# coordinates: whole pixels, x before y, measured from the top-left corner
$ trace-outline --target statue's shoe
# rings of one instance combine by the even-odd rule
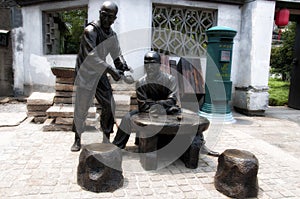
[[[201,148],[200,153],[203,154],[204,154],[215,157],[219,157],[220,154],[217,152],[213,151],[206,147],[206,145],[203,145]]]
[[[80,151],[81,147],[80,139],[76,139],[73,144],[71,148],[72,153],[73,152],[77,152]]]

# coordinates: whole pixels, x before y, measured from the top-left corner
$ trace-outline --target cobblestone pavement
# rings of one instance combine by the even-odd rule
[[[124,186],[112,193],[94,193],[82,190],[76,182],[78,159],[79,153],[70,153],[70,148],[73,142],[73,132],[42,132],[42,124],[35,124],[30,122],[29,118],[16,127],[0,127],[0,198],[111,198],[206,198],[211,198],[215,199],[227,197],[215,190],[213,183],[217,165],[217,158],[201,155],[197,169],[187,169],[179,160],[163,169],[156,171],[145,171],[140,168],[139,160],[128,155],[124,157],[123,164]],[[212,123],[210,127],[205,133],[207,144],[215,150],[221,152],[227,149],[232,148],[247,150],[255,154],[259,161],[259,167],[258,180],[260,188],[258,198],[300,198],[300,192],[300,160],[299,156],[300,140],[300,111],[281,107],[279,108],[270,108],[267,112],[265,117],[249,117],[234,113],[237,123],[222,125]],[[86,142],[101,140],[101,133],[84,133]],[[26,110],[23,104],[7,110],[17,109],[21,112]],[[0,118],[4,108],[0,104]],[[133,140],[131,135],[131,144]]]

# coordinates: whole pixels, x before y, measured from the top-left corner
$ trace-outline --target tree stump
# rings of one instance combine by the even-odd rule
[[[112,144],[108,143],[95,143],[84,146],[80,154],[79,159],[79,163],[77,173],[77,182],[83,189],[94,192],[112,192],[119,188],[123,186],[122,163],[122,154],[119,148]]]
[[[221,154],[218,159],[218,165],[214,180],[214,184],[216,189],[227,196],[237,198],[257,197],[258,192],[258,188],[257,175],[259,166],[257,158],[251,153],[247,151],[243,150],[232,149],[228,149]]]

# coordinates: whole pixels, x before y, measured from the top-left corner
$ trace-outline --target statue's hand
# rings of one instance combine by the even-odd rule
[[[166,114],[166,112],[164,108],[162,108],[164,107],[158,104],[154,104],[156,105],[152,105],[150,108],[150,112],[149,110],[150,114],[160,114],[158,115]]]
[[[114,65],[115,63],[116,68],[124,72],[126,71],[130,71],[131,73],[133,72],[132,68],[128,66],[123,56],[121,55],[114,60]]]
[[[176,106],[173,106],[168,109],[166,111],[168,115],[173,115],[181,113],[181,109],[180,108]]]
[[[129,71],[130,70],[127,64],[125,62],[123,65],[123,69],[122,67],[123,71]]]
[[[126,71],[131,71],[129,72],[133,73],[133,69],[125,63],[124,65],[123,63],[123,70]]]
[[[112,67],[108,67],[107,71],[112,77],[115,81],[119,81],[120,80],[122,76],[122,72],[121,71],[116,69]]]
[[[122,77],[124,78],[123,79],[125,83],[130,84],[134,83],[135,82],[133,77],[130,75],[126,75]]]

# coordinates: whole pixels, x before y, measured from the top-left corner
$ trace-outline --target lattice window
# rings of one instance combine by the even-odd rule
[[[168,5],[164,5],[154,4],[152,12],[152,48],[161,52],[179,55],[180,56],[199,56],[204,55],[206,51],[207,39],[205,32],[208,28],[216,25],[217,17],[217,10],[186,7],[179,7]]]
[[[43,11],[43,29],[44,37],[43,35],[44,43],[44,50],[45,54],[77,54],[79,49],[80,39],[82,33],[87,20],[87,7],[80,7],[75,9],[71,8],[69,9],[59,10]]]
[[[60,35],[59,26],[58,22],[54,22],[59,20],[54,20],[56,19],[60,19],[59,16],[59,14],[55,12],[50,12],[45,14],[45,19],[46,23],[45,24],[45,36],[46,54],[58,54],[60,50]]]

